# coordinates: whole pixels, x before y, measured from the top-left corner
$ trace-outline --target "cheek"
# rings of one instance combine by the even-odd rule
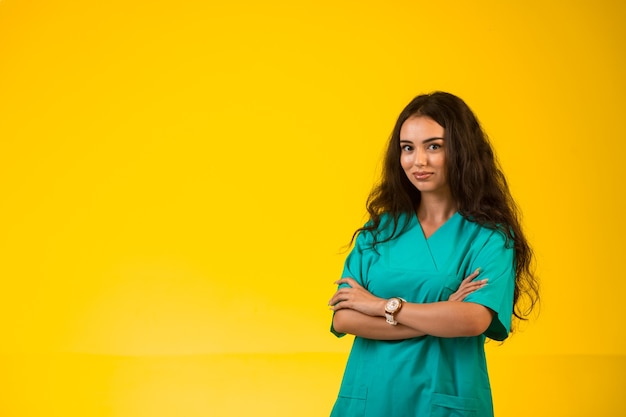
[[[441,168],[445,168],[446,166],[445,154],[441,153],[441,154],[436,155],[432,162],[437,166]]]
[[[446,182],[447,182],[448,173],[445,156],[443,157],[442,157],[440,161],[439,160],[441,170],[443,171],[443,176]]]
[[[410,169],[413,163],[412,164],[412,159],[410,155],[401,155],[400,160],[401,167],[406,171],[406,170]]]

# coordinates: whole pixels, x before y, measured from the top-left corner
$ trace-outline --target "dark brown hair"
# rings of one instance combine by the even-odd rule
[[[374,245],[392,239],[407,226],[407,222],[400,224],[400,217],[408,219],[405,215],[414,213],[421,200],[420,193],[407,177],[400,164],[400,130],[406,120],[414,116],[425,116],[432,119],[444,128],[447,176],[452,196],[462,216],[485,227],[497,230],[504,234],[508,243],[514,248],[516,275],[514,295],[514,315],[519,319],[525,320],[539,300],[538,282],[534,273],[533,254],[521,227],[519,211],[510,193],[506,180],[487,137],[475,115],[462,99],[442,91],[415,97],[399,115],[392,133],[383,163],[382,178],[369,195],[367,205],[370,220],[367,225],[357,230],[353,238],[360,232],[367,231],[373,233]],[[383,214],[387,214],[393,226],[391,235],[382,236],[377,233],[381,224]]]

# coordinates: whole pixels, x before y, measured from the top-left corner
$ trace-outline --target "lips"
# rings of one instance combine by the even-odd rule
[[[425,172],[422,171],[418,172],[414,172],[413,175],[415,179],[420,180],[425,180],[431,177],[434,174],[431,172]]]

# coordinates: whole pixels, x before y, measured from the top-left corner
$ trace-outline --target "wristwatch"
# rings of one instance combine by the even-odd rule
[[[402,306],[402,303],[407,301],[403,299],[398,297],[393,297],[388,300],[385,306],[385,310],[386,322],[391,325],[396,325],[399,323],[395,319],[395,315],[399,312]]]

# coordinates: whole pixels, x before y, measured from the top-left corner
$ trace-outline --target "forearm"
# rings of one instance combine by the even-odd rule
[[[485,306],[471,302],[446,301],[422,304],[414,303],[405,303],[395,317],[399,324],[421,333],[439,337],[468,337],[480,335],[489,327],[494,313]]]
[[[342,333],[348,333],[367,338],[382,340],[393,340],[404,339],[428,335],[439,337],[467,337],[481,335],[489,326],[493,317],[493,312],[485,306],[475,303],[459,301],[445,301],[425,304],[404,302],[395,316],[398,326],[391,325],[385,321],[385,311],[387,300],[374,295],[361,286],[357,281],[351,278],[342,278],[337,284],[348,284],[348,286],[338,289],[329,302],[331,308],[335,313],[333,324],[336,330]],[[467,280],[478,274],[476,272],[465,279]],[[485,286],[483,282],[478,284],[478,288]],[[473,284],[463,283],[465,287]],[[460,299],[465,299],[465,294]]]
[[[346,333],[369,339],[382,340],[400,340],[424,336],[425,333],[410,327],[400,324],[394,326],[387,323],[384,317],[370,316],[351,309],[343,309],[335,312],[333,319],[333,326],[335,330],[341,333]]]

